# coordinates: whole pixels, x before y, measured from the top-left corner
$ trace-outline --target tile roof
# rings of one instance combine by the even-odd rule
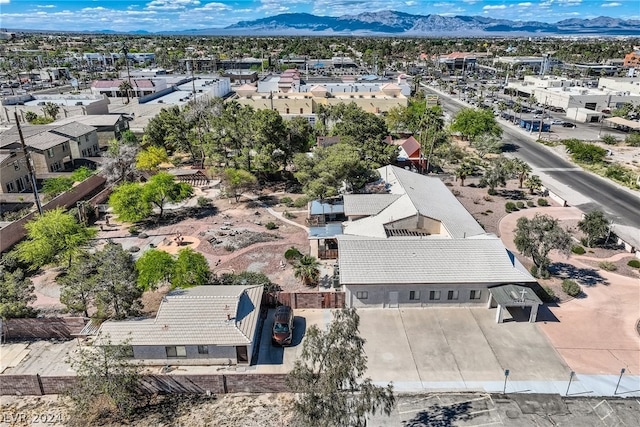
[[[217,345],[224,346],[245,345],[251,343],[254,337],[259,316],[263,290],[262,286],[201,286],[193,288],[173,291],[164,298],[155,319],[116,321],[107,321],[100,327],[98,343],[108,337],[113,342],[129,341],[131,345]],[[227,315],[232,316],[229,321]]]
[[[496,237],[485,237],[464,239],[398,238],[367,238],[351,236],[338,236],[340,273],[340,283],[347,285],[472,283],[482,284],[535,282],[534,278],[518,265],[515,258]]]
[[[396,194],[344,194],[344,213],[348,216],[368,216],[377,214],[396,200],[401,196]]]

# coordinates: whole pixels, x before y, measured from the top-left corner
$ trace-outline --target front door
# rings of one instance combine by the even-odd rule
[[[393,291],[388,293],[389,301],[388,305],[390,309],[391,308],[397,308],[398,306],[398,298],[399,292],[395,291]]]

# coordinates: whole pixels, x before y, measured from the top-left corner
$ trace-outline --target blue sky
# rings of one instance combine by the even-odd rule
[[[149,0],[145,1],[129,0],[0,0],[0,27],[51,30],[104,30],[127,31],[140,29],[153,32],[175,30],[224,27],[242,20],[251,20],[283,13],[304,12],[327,16],[338,16],[368,11],[393,10],[414,14],[466,15],[499,18],[553,22],[569,18],[591,18],[599,16],[608,16],[629,19],[640,19],[640,0],[428,0],[234,0]]]

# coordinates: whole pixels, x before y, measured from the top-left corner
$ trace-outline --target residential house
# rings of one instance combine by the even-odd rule
[[[125,343],[131,346],[133,358],[149,365],[188,365],[249,364],[256,345],[258,341],[260,310],[264,286],[218,286],[210,285],[172,291],[164,297],[155,318],[104,322],[101,326],[96,339],[97,346],[108,343]]]
[[[72,159],[98,156],[100,150],[98,140],[97,130],[93,127],[76,121],[73,121],[66,124],[50,126],[50,132],[59,135],[69,138]]]
[[[106,147],[109,141],[114,139],[119,140],[123,132],[129,129],[129,121],[123,114],[101,114],[99,115],[91,115],[77,116],[60,119],[50,124],[53,126],[58,125],[63,125],[74,122],[81,123],[85,125],[90,126],[96,129],[98,141],[100,147]]]
[[[66,162],[71,161],[72,157],[71,153],[69,137],[50,132],[50,127],[46,126],[24,126],[22,129],[25,140],[25,145],[28,147],[34,170],[38,174],[45,174],[64,170]],[[16,153],[19,158],[22,147],[17,130],[15,127],[2,134],[2,142],[0,142],[0,153],[9,154]]]
[[[32,188],[31,183],[26,165],[26,161],[22,152],[12,151],[14,152],[0,152],[0,194],[11,193],[17,193],[25,191],[30,191]]]
[[[345,290],[345,306],[362,308],[373,307],[420,307],[446,305],[484,304],[488,306],[522,304],[532,308],[531,315],[534,321],[539,301],[529,286],[535,284],[535,280],[496,236],[485,232],[481,226],[454,196],[439,178],[421,175],[395,166],[386,166],[378,169],[388,193],[381,194],[349,194],[344,196],[344,213],[348,219],[333,237],[337,241],[338,279]],[[493,295],[502,285],[520,286],[532,299],[518,300],[510,303],[500,295],[500,303]]]

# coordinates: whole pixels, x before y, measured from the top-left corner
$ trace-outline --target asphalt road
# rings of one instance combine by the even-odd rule
[[[573,205],[584,211],[591,211],[597,209],[603,210],[614,223],[634,227],[640,227],[640,198],[610,182],[580,169],[573,164],[555,155],[542,145],[521,134],[514,128],[501,124],[504,131],[503,138],[507,144],[512,144],[515,151],[513,154],[530,164],[533,168],[544,169],[544,173],[560,183],[579,193],[590,201]],[[441,104],[444,110],[453,113],[462,108],[459,104],[447,97],[443,97],[441,92],[433,91],[441,95]]]

